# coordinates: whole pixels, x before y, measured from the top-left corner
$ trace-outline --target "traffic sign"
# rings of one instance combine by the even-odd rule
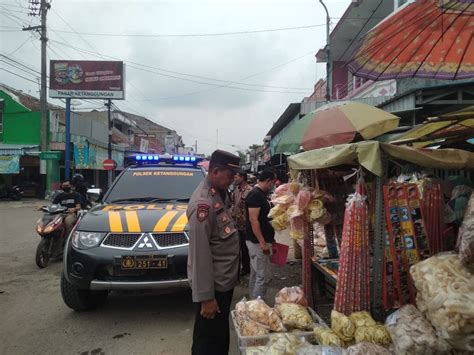
[[[113,170],[117,167],[117,163],[112,159],[107,159],[103,161],[103,168],[106,170]]]

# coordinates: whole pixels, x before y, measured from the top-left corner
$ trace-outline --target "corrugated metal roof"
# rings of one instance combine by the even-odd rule
[[[267,134],[267,136],[272,136],[272,137],[278,133],[280,131],[299,113],[301,105],[300,103],[291,103],[285,110],[279,118],[274,124]]]
[[[27,153],[30,153],[38,151],[39,146],[37,145],[28,145],[8,144],[0,143],[0,155],[23,155]]]

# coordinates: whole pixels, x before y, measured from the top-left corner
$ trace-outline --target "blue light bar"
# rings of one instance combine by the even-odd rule
[[[161,162],[163,163],[184,164],[188,164],[197,165],[203,158],[192,156],[186,155],[180,156],[182,155],[175,155],[171,156],[169,155],[149,154],[146,155],[142,154],[138,154],[136,155],[132,155],[127,157],[126,159],[135,161],[136,163],[145,164],[151,163],[152,164],[156,164]]]

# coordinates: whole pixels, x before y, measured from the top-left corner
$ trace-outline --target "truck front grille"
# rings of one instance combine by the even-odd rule
[[[186,234],[187,233],[153,233],[152,235],[155,241],[161,249],[162,248],[166,248],[179,246],[183,245],[187,245],[189,242],[189,240]]]
[[[126,248],[128,249],[133,247],[137,242],[142,235],[142,233],[109,233],[103,242],[102,245],[109,247]]]

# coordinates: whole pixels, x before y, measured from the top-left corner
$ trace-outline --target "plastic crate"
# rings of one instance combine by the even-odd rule
[[[241,354],[247,354],[247,348],[252,347],[265,346],[269,342],[271,334],[277,334],[273,333],[263,335],[253,336],[243,336],[240,334],[240,330],[237,324],[235,313],[235,309],[231,311],[231,316],[235,330],[237,334],[238,340],[238,344]],[[315,324],[319,324],[327,326],[323,319],[312,309],[308,306],[308,310]],[[314,334],[312,331],[295,331],[290,334],[300,337],[303,337],[309,340]]]

